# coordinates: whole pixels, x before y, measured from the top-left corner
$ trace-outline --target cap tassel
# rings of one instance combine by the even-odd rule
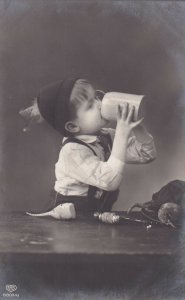
[[[22,117],[28,119],[28,120],[27,127],[26,125],[23,129],[23,132],[28,132],[30,131],[33,124],[38,123],[42,123],[44,120],[40,113],[37,102],[37,98],[35,98],[32,105],[25,109],[20,110],[19,113]]]

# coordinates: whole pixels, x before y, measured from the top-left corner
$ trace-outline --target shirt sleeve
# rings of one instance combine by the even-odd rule
[[[155,160],[156,156],[157,156],[156,151],[156,149],[152,135],[150,135],[150,140],[146,143],[141,143],[141,142],[137,140],[136,136],[132,135],[128,140],[127,150],[126,155],[126,163],[148,163],[154,160]],[[104,128],[103,131],[110,134],[113,142],[115,134],[115,129],[109,128]]]
[[[123,174],[123,171],[125,164],[121,161],[111,155],[106,162],[102,161],[96,156],[92,152],[92,151],[85,146],[77,144],[70,144],[70,143],[64,146],[61,151],[59,156],[59,160],[57,164],[58,169],[60,165],[65,162],[66,163],[62,165],[65,169],[65,173],[76,180],[86,184],[95,186],[101,189],[109,191],[116,190],[119,186],[121,182]]]
[[[156,150],[153,138],[150,134],[150,138],[149,142],[145,143],[141,143],[141,142],[137,140],[135,136],[130,137],[128,141],[128,144],[126,156],[126,163],[148,163],[156,159]]]

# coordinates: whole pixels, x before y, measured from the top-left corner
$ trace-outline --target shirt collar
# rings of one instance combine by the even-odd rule
[[[97,141],[97,136],[95,135],[79,135],[75,137],[83,141],[84,142],[89,143],[93,143]]]
[[[93,143],[97,141],[98,139],[99,138],[95,135],[78,135],[74,137],[84,142],[90,144],[88,143]],[[68,138],[66,137],[64,137],[63,140],[64,141]]]
[[[97,135],[78,135],[74,137],[84,142],[89,144],[90,143],[99,142],[99,139]],[[100,130],[100,134],[103,133],[107,133],[107,129],[106,131],[107,128],[103,128]],[[63,142],[68,138],[66,137],[64,137],[63,140]]]

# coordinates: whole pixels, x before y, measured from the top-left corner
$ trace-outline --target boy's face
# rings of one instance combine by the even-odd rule
[[[93,87],[89,87],[89,91],[88,92],[89,96],[87,101],[82,102],[77,110],[77,117],[75,121],[75,123],[79,126],[80,132],[78,133],[83,134],[95,134],[108,124],[108,121],[102,118],[101,113],[101,102],[102,101],[97,98],[96,99],[96,94],[94,89]]]

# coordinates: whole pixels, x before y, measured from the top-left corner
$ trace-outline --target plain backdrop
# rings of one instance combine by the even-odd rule
[[[114,208],[121,210],[126,209],[135,202],[142,202],[150,200],[153,193],[159,190],[164,184],[174,179],[185,179],[185,160],[184,149],[185,141],[184,126],[185,112],[184,108],[185,100],[184,96],[185,76],[185,3],[169,1],[88,1],[9,0],[5,1],[0,0],[0,85],[1,123],[0,129],[1,141],[0,154],[1,177],[0,194],[1,198],[0,205],[0,210],[45,210],[51,202],[50,192],[53,188],[55,178],[54,169],[60,148],[62,137],[46,124],[34,126],[29,133],[25,133],[21,130],[26,126],[26,121],[22,119],[18,113],[20,109],[28,106],[37,94],[40,87],[56,80],[76,76],[89,79],[95,87],[104,90],[146,95],[147,99],[145,124],[155,139],[158,154],[156,160],[150,164],[144,165],[127,165],[122,183],[119,199]]]

